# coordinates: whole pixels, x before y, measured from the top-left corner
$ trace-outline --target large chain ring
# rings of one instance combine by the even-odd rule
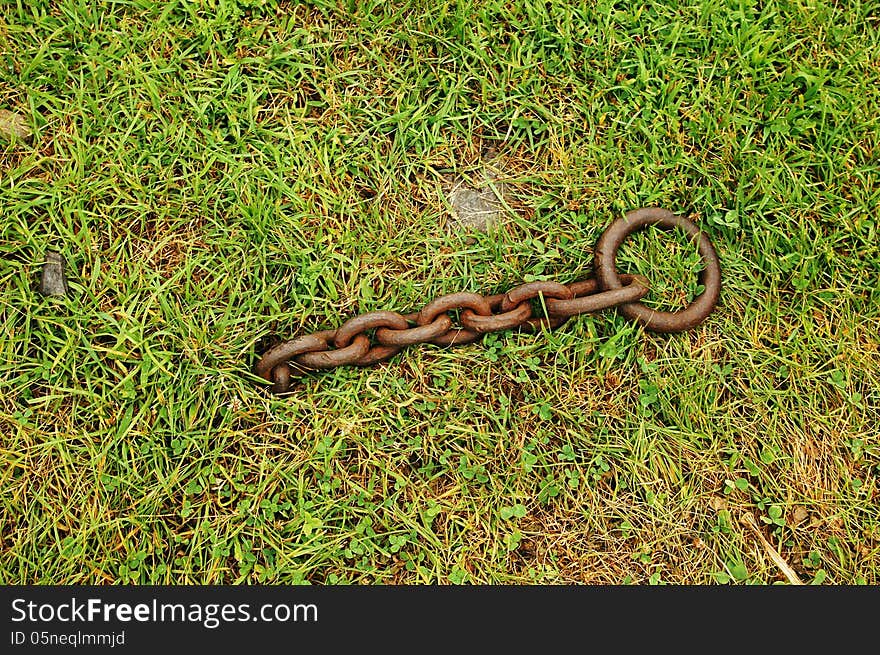
[[[650,226],[655,226],[665,229],[682,229],[690,239],[697,242],[699,251],[705,266],[698,277],[705,290],[696,297],[687,308],[674,312],[655,311],[640,302],[627,303],[618,306],[618,310],[627,317],[636,321],[651,331],[667,333],[679,332],[693,328],[704,320],[713,310],[719,300],[721,281],[720,263],[716,252],[708,238],[692,221],[659,208],[645,208],[627,213],[624,218],[616,220],[602,235],[595,249],[594,263],[597,280],[601,290],[614,290],[624,287],[621,277],[616,270],[616,255],[619,247],[630,234]]]

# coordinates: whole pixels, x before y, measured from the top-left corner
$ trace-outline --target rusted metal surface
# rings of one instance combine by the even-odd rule
[[[407,346],[425,343],[443,346],[461,345],[479,340],[486,333],[513,329],[530,332],[557,328],[570,317],[614,308],[651,331],[670,333],[691,329],[703,321],[714,309],[719,297],[721,278],[718,256],[707,236],[691,221],[664,210],[650,208],[634,211],[612,223],[599,239],[594,254],[596,277],[563,285],[552,281],[533,282],[518,286],[503,294],[488,296],[467,292],[452,293],[435,299],[417,312],[405,314],[389,311],[375,311],[352,318],[335,330],[326,330],[281,343],[264,353],[255,366],[255,373],[271,384],[274,393],[287,393],[294,378],[305,369],[324,369],[347,365],[368,366],[394,356]],[[652,225],[667,229],[680,229],[697,244],[705,266],[699,275],[704,290],[686,309],[676,312],[663,312],[650,309],[639,302],[649,291],[650,282],[641,275],[618,274],[615,267],[616,252],[628,235]],[[535,316],[536,307],[544,316]]]

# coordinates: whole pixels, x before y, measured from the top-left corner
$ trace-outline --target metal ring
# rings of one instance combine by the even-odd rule
[[[481,334],[511,329],[519,327],[532,316],[532,309],[529,302],[524,302],[511,310],[500,314],[488,316],[482,316],[469,309],[464,310],[461,315],[461,323],[468,329]]]
[[[315,369],[326,369],[346,365],[354,364],[362,358],[370,349],[370,340],[365,334],[357,334],[350,345],[339,349],[316,352],[309,352],[296,356],[294,361],[305,367]],[[327,344],[335,338],[336,330],[329,330],[316,333],[310,336],[324,340]]]
[[[647,329],[655,332],[672,333],[691,329],[703,321],[713,310],[719,300],[721,281],[720,263],[716,252],[709,239],[692,221],[659,208],[645,208],[630,212],[624,218],[614,221],[602,235],[595,249],[594,265],[599,285],[603,290],[621,289],[623,284],[615,268],[617,250],[628,235],[652,225],[667,229],[677,228],[684,231],[690,239],[698,242],[698,249],[706,267],[700,272],[699,279],[705,290],[687,308],[676,312],[666,312],[653,310],[638,302],[620,305],[618,309],[625,316],[640,323]]]
[[[377,329],[375,335],[377,341],[383,345],[394,346],[404,346],[427,342],[447,332],[452,326],[452,320],[448,315],[440,314],[429,324],[401,330],[384,327]]]
[[[546,303],[548,315],[555,317],[569,317],[582,314],[595,312],[618,306],[624,303],[631,303],[639,300],[649,293],[650,284],[646,277],[638,275],[621,274],[620,278],[625,287],[583,295],[570,300],[547,299]],[[595,284],[590,286],[595,289]]]
[[[537,281],[518,286],[501,296],[500,310],[508,311],[517,305],[537,297],[542,296],[546,307],[547,299],[571,299],[576,296],[570,286],[551,281]],[[544,329],[553,330],[565,323],[568,317],[548,317],[529,318],[519,326],[520,330],[529,333],[539,332]]]
[[[302,336],[296,339],[279,344],[264,353],[255,366],[255,374],[271,382],[273,381],[273,369],[278,365],[291,359],[297,355],[325,350],[329,347],[326,339],[321,338],[316,335],[325,333],[318,333]]]
[[[336,332],[333,341],[336,348],[344,348],[351,344],[353,338],[369,329],[380,327],[388,327],[403,330],[409,327],[406,319],[398,313],[390,311],[374,311],[347,320]]]
[[[429,303],[419,313],[416,322],[420,325],[430,324],[439,314],[456,309],[470,309],[479,315],[488,316],[492,314],[491,306],[486,298],[478,294],[467,292],[459,292],[442,296]]]
[[[518,286],[507,292],[503,297],[501,305],[501,310],[507,312],[524,302],[540,296],[547,298],[570,299],[574,298],[574,294],[570,288],[562,284],[551,281],[537,281]]]

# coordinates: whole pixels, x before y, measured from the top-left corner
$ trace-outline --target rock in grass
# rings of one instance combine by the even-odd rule
[[[43,295],[52,296],[66,296],[68,288],[64,270],[65,262],[64,257],[59,253],[48,250],[45,254],[45,261],[42,272],[42,276],[40,286],[40,291]]]
[[[449,223],[449,228],[455,230],[475,230],[487,232],[497,224],[500,217],[502,206],[492,186],[488,183],[492,178],[487,174],[487,183],[478,187],[468,183],[464,180],[458,180],[453,183],[451,190],[446,195],[452,209],[452,219]]]
[[[7,140],[20,139],[28,139],[31,135],[31,130],[24,116],[7,110],[0,110],[0,136]]]

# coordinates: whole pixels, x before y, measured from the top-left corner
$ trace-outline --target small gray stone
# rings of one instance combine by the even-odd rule
[[[24,116],[7,110],[0,110],[0,135],[7,140],[20,139],[28,139],[31,135],[31,130]]]
[[[498,224],[501,214],[502,204],[490,182],[493,178],[486,173],[484,183],[478,187],[461,180],[456,180],[446,195],[452,208],[452,219],[449,225],[451,229],[477,230],[487,232]]]
[[[48,250],[45,254],[45,261],[42,272],[42,276],[40,286],[40,291],[43,295],[52,296],[66,296],[68,288],[64,270],[65,262],[64,257],[59,253]]]

